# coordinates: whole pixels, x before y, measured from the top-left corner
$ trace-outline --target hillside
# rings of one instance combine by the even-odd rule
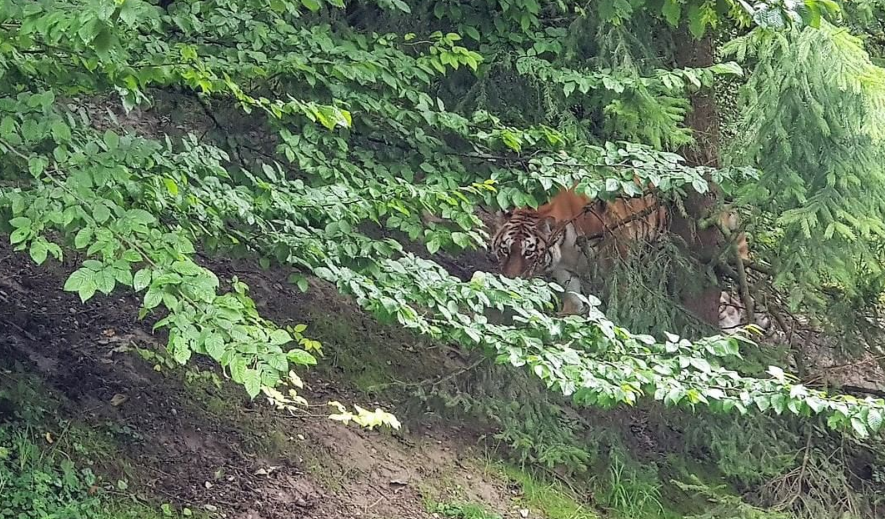
[[[249,519],[375,517],[379,518],[430,517],[436,504],[463,503],[483,506],[506,517],[521,517],[519,510],[532,510],[530,517],[541,517],[539,508],[558,507],[569,517],[593,517],[589,503],[580,503],[560,485],[539,481],[507,464],[477,442],[482,429],[449,423],[422,412],[407,422],[405,432],[366,431],[332,422],[322,408],[291,417],[277,412],[261,401],[252,403],[239,391],[204,367],[182,370],[150,356],[163,352],[164,341],[152,334],[150,323],[136,322],[137,304],[130,296],[95,300],[82,309],[76,296],[58,291],[70,268],[38,269],[4,245],[0,291],[3,303],[0,393],[1,426],[6,435],[24,426],[29,440],[50,459],[70,456],[91,467],[98,477],[94,485],[98,495],[111,496],[123,512],[132,498],[156,511],[162,503],[197,513]],[[396,406],[404,401],[378,400],[371,386],[407,377],[419,379],[464,366],[459,357],[451,359],[447,348],[435,347],[431,364],[416,349],[419,339],[394,329],[381,327],[319,281],[312,284],[312,290],[304,295],[278,272],[262,272],[258,265],[223,262],[212,267],[246,281],[265,313],[283,324],[293,315],[303,316],[329,358],[319,369],[305,376],[305,395],[312,401],[336,400],[370,406]],[[127,482],[128,492],[118,492],[118,481]]]

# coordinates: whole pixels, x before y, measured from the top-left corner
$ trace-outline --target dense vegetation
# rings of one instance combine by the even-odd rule
[[[796,327],[835,332],[856,354],[879,351],[878,312],[883,285],[881,237],[885,234],[885,172],[881,169],[885,116],[885,70],[881,69],[881,6],[872,0],[846,6],[830,1],[749,3],[732,0],[557,2],[515,0],[461,2],[232,0],[8,0],[0,8],[0,220],[12,244],[38,264],[73,258],[79,265],[63,286],[85,301],[117,291],[138,292],[143,310],[168,337],[168,355],[183,365],[195,354],[210,357],[253,398],[263,392],[276,404],[293,412],[308,403],[297,393],[303,382],[291,368],[315,365],[319,346],[305,326],[282,328],[260,315],[244,282],[219,278],[198,260],[202,255],[258,257],[263,266],[290,269],[290,282],[306,292],[313,277],[331,283],[380,320],[468,348],[536,376],[546,389],[572,399],[559,404],[605,408],[658,401],[669,407],[711,410],[701,418],[713,424],[696,438],[749,486],[784,474],[771,449],[750,438],[755,426],[771,431],[787,450],[796,448],[796,433],[823,422],[839,433],[817,428],[822,446],[844,434],[865,438],[883,429],[885,400],[865,395],[835,394],[785,372],[805,373],[805,352],[791,338]],[[711,204],[739,212],[752,243],[753,263],[732,270],[716,251],[706,262],[682,256],[675,244],[632,258],[594,286],[600,298],[588,316],[556,317],[558,287],[540,279],[514,281],[482,270],[458,277],[441,265],[488,242],[481,212],[541,204],[559,188],[573,186],[592,197],[636,196],[635,176],[651,185],[702,228],[708,225],[710,191],[719,195]],[[741,335],[720,336],[683,315],[676,296],[712,286],[734,286],[773,318],[793,358],[778,358],[779,366],[755,366],[770,352]],[[578,425],[559,425],[534,385],[508,369],[490,375],[521,384],[518,395],[535,394],[523,411],[491,406],[498,422],[519,423],[519,412],[537,413],[550,438],[573,445],[545,459],[530,448],[523,461],[588,465],[592,448],[572,444]],[[124,133],[115,119],[116,108],[188,115],[172,124],[140,121]],[[356,408],[356,417],[339,405],[337,419],[397,426],[396,418]],[[761,448],[769,473],[738,461],[743,448]],[[749,415],[744,446],[731,444],[736,421],[718,414]],[[813,517],[816,509],[793,501],[784,510]],[[759,510],[724,502],[743,518]]]

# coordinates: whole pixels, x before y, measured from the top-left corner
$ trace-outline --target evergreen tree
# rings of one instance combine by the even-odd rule
[[[774,267],[776,285],[789,291],[794,308],[804,302],[817,306],[825,302],[820,287],[835,286],[846,291],[846,297],[877,296],[881,285],[881,256],[878,245],[885,230],[885,172],[882,139],[885,134],[885,70],[872,64],[859,39],[843,29],[824,22],[821,27],[780,31],[759,29],[730,43],[725,49],[740,60],[752,59],[755,67],[743,91],[743,110],[737,136],[728,155],[733,163],[752,164],[761,170],[761,179],[744,188],[743,201],[760,211],[773,225],[758,234],[760,250],[767,249],[762,257]]]

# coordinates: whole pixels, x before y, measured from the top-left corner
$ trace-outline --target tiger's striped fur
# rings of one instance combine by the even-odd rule
[[[632,241],[653,241],[665,231],[667,226],[667,210],[653,195],[607,202],[598,200],[591,203],[589,198],[570,189],[560,192],[548,203],[536,209],[520,208],[505,215],[491,241],[492,257],[500,263],[502,273],[509,277],[532,277],[549,273],[566,291],[562,310],[564,314],[581,313],[584,305],[574,294],[583,294],[579,273],[588,271],[588,260],[578,244],[579,237],[600,237],[601,245],[597,261],[608,261],[612,253],[624,255]],[[643,211],[649,212],[645,217],[629,220],[631,216]]]
[[[640,241],[652,243],[669,230],[670,216],[668,209],[652,194],[630,199],[618,199],[612,202],[593,201],[571,189],[562,191],[539,209],[519,208],[499,216],[498,227],[491,240],[490,247],[493,259],[500,264],[502,274],[509,277],[532,277],[550,274],[566,291],[562,307],[562,314],[583,313],[583,304],[577,295],[584,295],[580,274],[588,271],[590,262],[579,244],[581,237],[598,239],[598,243],[593,243],[596,254],[593,260],[602,263],[603,268],[613,260],[626,254],[631,244]],[[731,295],[723,292],[719,302],[719,324],[721,329],[734,329],[741,319]],[[719,217],[720,225],[732,231],[738,230],[738,222],[736,214],[723,212]],[[746,237],[742,232],[735,237],[739,254],[744,261],[749,259]],[[691,244],[691,237],[683,237]]]

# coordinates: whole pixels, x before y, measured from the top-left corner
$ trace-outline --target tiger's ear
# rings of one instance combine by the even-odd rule
[[[508,221],[509,221],[512,216],[512,211],[510,210],[505,211],[501,210],[495,211],[495,219],[494,221],[496,228],[500,228],[503,225]]]
[[[538,227],[542,232],[544,236],[550,236],[556,226],[556,219],[552,216],[546,216],[538,223]]]

